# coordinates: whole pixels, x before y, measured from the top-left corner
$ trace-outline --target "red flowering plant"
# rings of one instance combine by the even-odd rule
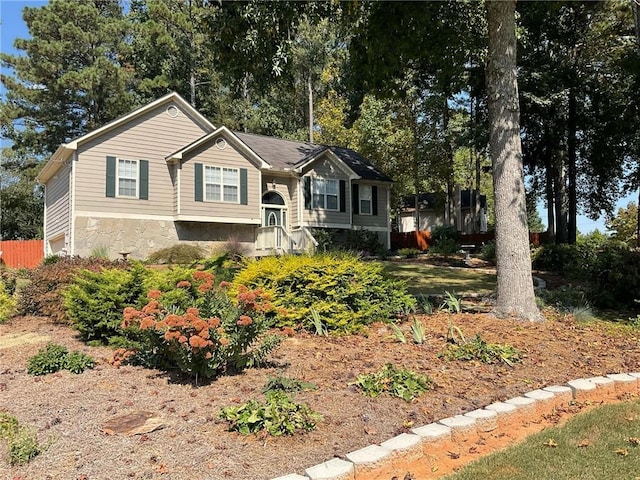
[[[148,303],[139,310],[131,307],[125,308],[122,328],[126,331],[133,331],[136,337],[141,338],[141,347],[136,356],[142,363],[159,368],[175,368],[194,377],[214,377],[230,369],[237,370],[259,364],[280,343],[280,337],[265,335],[268,325],[265,315],[272,310],[268,297],[260,290],[249,290],[245,287],[241,288],[235,299],[229,296],[225,282],[215,285],[213,273],[205,271],[193,271],[189,277],[176,283],[176,289],[186,289],[190,290],[191,306],[185,307],[183,302],[167,303],[168,298],[177,298],[156,289],[148,292]]]

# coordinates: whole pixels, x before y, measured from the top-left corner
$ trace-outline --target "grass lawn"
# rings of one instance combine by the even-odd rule
[[[416,262],[410,263],[404,263],[385,261],[383,263],[387,272],[395,278],[406,281],[409,291],[413,294],[441,294],[445,291],[455,292],[459,294],[466,293],[473,293],[488,294],[494,292],[496,287],[496,275],[472,269],[460,268],[452,268],[427,265]]]
[[[636,401],[600,407],[572,419],[563,426],[546,430],[529,438],[521,444],[484,458],[472,464],[455,474],[445,477],[449,480],[528,480],[532,479],[541,480],[573,479],[588,480],[633,479],[640,477],[640,402]]]

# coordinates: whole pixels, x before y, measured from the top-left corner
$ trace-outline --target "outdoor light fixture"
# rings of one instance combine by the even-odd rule
[[[275,179],[272,179],[272,189],[275,190],[276,190],[276,183]]]

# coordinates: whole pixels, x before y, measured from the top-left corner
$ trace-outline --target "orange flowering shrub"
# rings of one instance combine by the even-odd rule
[[[211,378],[231,369],[237,370],[259,363],[279,342],[279,337],[263,336],[269,326],[264,315],[272,310],[268,297],[260,290],[250,290],[245,287],[239,289],[236,298],[231,298],[227,291],[227,285],[215,285],[213,274],[207,271],[196,270],[191,273],[190,278],[180,280],[175,284],[176,289],[188,290],[189,297],[182,296],[177,304],[166,301],[176,297],[156,289],[148,292],[148,303],[139,310],[132,307],[124,308],[122,328],[141,339],[141,347],[137,356],[143,363],[155,367],[174,368],[193,376]],[[185,297],[191,305],[185,307]]]

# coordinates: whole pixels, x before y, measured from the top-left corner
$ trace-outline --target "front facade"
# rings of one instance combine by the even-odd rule
[[[177,94],[173,93],[60,147],[41,171],[39,179],[45,186],[44,254],[88,256],[98,251],[114,258],[124,255],[144,259],[153,251],[182,242],[194,242],[207,248],[213,248],[228,241],[239,242],[255,255],[304,250],[314,244],[312,228],[366,229],[376,232],[384,246],[389,246],[389,195],[391,180],[376,170],[352,150],[230,131],[224,127],[215,127]]]

